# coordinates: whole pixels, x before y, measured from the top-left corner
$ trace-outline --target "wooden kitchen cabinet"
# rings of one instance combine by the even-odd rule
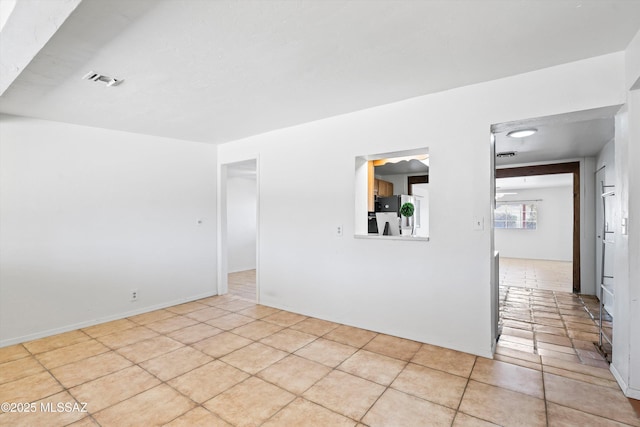
[[[374,204],[375,197],[388,197],[393,195],[393,183],[375,178],[375,170],[374,161],[368,161],[367,193],[367,204],[369,212],[375,212],[375,202]]]
[[[393,195],[393,183],[379,179],[375,179],[374,186],[374,194],[380,197],[388,197]]]

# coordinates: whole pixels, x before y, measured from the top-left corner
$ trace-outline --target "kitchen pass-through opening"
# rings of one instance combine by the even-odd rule
[[[360,156],[355,158],[355,192],[356,196],[355,223],[355,237],[398,238],[429,239],[429,164],[430,160],[428,147],[409,150]]]

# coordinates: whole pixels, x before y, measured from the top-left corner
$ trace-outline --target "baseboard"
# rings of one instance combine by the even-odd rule
[[[626,396],[633,399],[640,400],[640,389],[634,389],[629,387],[627,393],[625,393]]]
[[[290,312],[338,324],[371,331],[377,333],[413,341],[420,343],[428,344],[482,357],[492,359],[495,352],[496,341],[493,344],[493,348],[482,351],[474,351],[469,349],[459,348],[449,346],[445,347],[445,344],[430,341],[424,337],[412,334],[406,334],[405,332],[394,329],[388,329],[374,325],[355,322],[351,319],[340,317],[336,317],[323,313],[319,313],[312,310],[293,308],[270,300],[268,301],[261,300],[259,304],[273,308]]]
[[[613,364],[610,365],[610,370],[620,387],[626,397],[635,399],[640,400],[640,389],[631,388],[626,382]]]
[[[39,332],[18,337],[0,340],[0,348],[22,343],[62,333],[84,328],[111,321],[118,320],[136,315],[145,313],[205,298],[218,295],[217,292],[209,292],[198,295],[179,299],[151,306],[147,306],[139,309],[119,313],[108,316],[51,329]]]

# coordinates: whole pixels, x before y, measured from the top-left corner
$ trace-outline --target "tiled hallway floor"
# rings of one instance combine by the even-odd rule
[[[498,353],[507,348],[546,357],[594,366],[599,368],[608,369],[608,364],[598,350],[595,343],[599,341],[598,316],[598,302],[595,297],[559,292],[513,287],[500,287],[500,318],[501,334],[498,344]],[[604,321],[605,330],[610,334],[611,323]]]
[[[513,258],[501,257],[499,262],[500,282],[501,286],[521,287],[525,288],[567,292],[573,292],[572,283],[572,262],[542,260]]]
[[[30,342],[0,349],[0,401],[17,403],[34,402],[35,413],[0,413],[1,426],[146,426],[157,425],[184,426],[452,426],[593,426],[640,425],[640,420],[607,369],[600,363],[584,364],[581,355],[562,352],[568,341],[589,342],[593,331],[585,330],[573,337],[555,333],[562,329],[557,322],[536,325],[505,317],[505,330],[512,333],[513,345],[501,342],[496,361],[262,306],[232,294],[208,298]],[[532,291],[523,295],[512,294],[544,307],[551,302]],[[554,296],[554,305],[573,317],[571,299]],[[68,408],[85,403],[87,412],[64,411],[66,402]],[[50,402],[54,410],[62,402],[63,412],[43,411]],[[540,354],[542,343],[548,343],[549,354]],[[505,308],[513,300],[505,292]],[[538,320],[538,309],[527,314]],[[581,323],[582,317],[576,315],[575,323]]]
[[[251,270],[248,270],[231,273],[228,274],[228,293],[237,296],[244,298],[250,301],[256,301],[256,269]]]

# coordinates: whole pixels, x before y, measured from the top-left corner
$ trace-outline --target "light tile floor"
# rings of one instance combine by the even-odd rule
[[[590,325],[579,313],[578,303],[571,294],[540,294],[538,290],[508,288],[503,294],[506,309],[527,300],[531,308],[512,307],[530,317],[505,317],[502,337],[495,360],[489,359],[270,308],[235,295],[212,297],[136,316],[0,349],[0,402],[33,403],[34,413],[0,413],[0,426],[153,426],[261,426],[516,426],[627,425],[640,426],[640,420],[601,360],[585,365],[588,353],[569,353],[592,338],[590,330],[568,328],[567,323]],[[86,401],[86,412],[65,410],[81,408]],[[544,310],[553,304],[554,313]]]
[[[499,266],[500,282],[500,286],[508,286],[566,292],[573,292],[572,279],[573,272],[572,270],[573,262],[527,259],[501,257]]]
[[[571,263],[566,262],[507,258],[502,258],[500,262],[500,275],[501,279],[500,294],[500,326],[505,327],[502,331],[501,343],[506,346],[542,355],[553,355],[558,358],[578,360],[582,363],[606,367],[605,362],[594,343],[599,343],[599,303],[596,297],[585,295],[578,295],[558,290],[571,289],[572,274]],[[612,335],[612,321],[606,310],[603,314],[603,327],[608,336]],[[611,346],[604,342],[604,351],[610,356]],[[565,354],[559,356],[558,351]]]
[[[256,269],[248,270],[228,274],[228,291],[230,294],[242,297],[252,301],[256,301]]]

